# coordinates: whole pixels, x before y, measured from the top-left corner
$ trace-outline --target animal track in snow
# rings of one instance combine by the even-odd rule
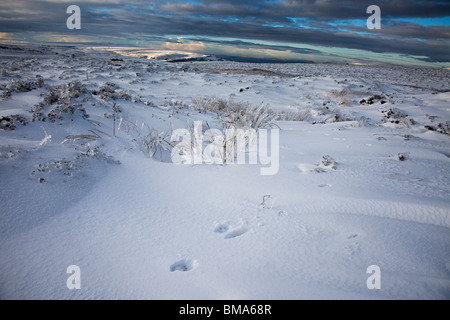
[[[215,226],[214,232],[219,233],[221,234],[226,233],[224,237],[226,239],[230,239],[241,236],[242,235],[249,231],[245,224],[240,224],[234,227],[232,227],[230,222],[222,222],[224,223],[220,223]]]
[[[170,266],[170,271],[172,272],[176,271],[180,271],[184,272],[189,271],[197,267],[198,264],[196,260],[184,259],[183,259],[176,262]]]
[[[356,234],[352,234],[347,237],[347,243],[344,247],[348,255],[352,256],[356,254],[360,253],[361,250],[358,241],[356,241],[359,236],[359,235],[355,233]]]
[[[284,210],[282,210],[278,212],[278,216],[280,217],[284,217],[287,216],[287,212]]]
[[[333,185],[329,184],[319,184],[318,187],[322,188],[326,187],[330,187]]]
[[[306,174],[313,172],[314,172],[315,166],[316,165],[305,163],[299,163],[297,166],[298,169],[301,173]]]
[[[361,252],[361,247],[359,241],[360,235],[356,233],[351,233],[346,235],[344,234],[339,234],[335,236],[330,238],[329,247],[333,255],[335,254],[348,256],[353,257],[357,257]]]
[[[219,233],[224,233],[228,231],[230,227],[230,223],[228,222],[223,223],[217,224],[214,230],[214,232]]]
[[[242,226],[232,230],[226,234],[224,238],[226,239],[230,239],[233,238],[238,237],[248,232],[248,229],[244,226]]]

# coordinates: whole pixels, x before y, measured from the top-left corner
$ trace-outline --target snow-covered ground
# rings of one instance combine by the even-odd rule
[[[450,299],[450,70],[393,66],[368,66],[313,64],[254,64],[217,61],[171,63],[155,59],[144,59],[141,51],[116,52],[64,47],[0,46],[0,191],[0,299]],[[169,139],[174,130],[191,128],[195,121],[202,121],[202,134],[208,129],[222,130],[227,123],[253,117],[256,111],[268,117],[259,129],[271,128],[270,134],[279,128],[279,169],[275,175],[261,175],[262,164],[173,164],[170,157],[174,142]],[[72,290],[67,287],[68,265],[80,267],[81,288]],[[368,266],[379,265],[381,289],[367,289]]]

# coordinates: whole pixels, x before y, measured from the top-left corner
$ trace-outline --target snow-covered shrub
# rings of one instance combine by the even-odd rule
[[[188,126],[186,131],[180,132],[176,139],[181,138],[181,141],[173,142],[171,146],[172,150],[172,155],[177,158],[176,162],[183,163],[194,163],[199,160],[203,163],[212,164],[220,164],[245,163],[247,154],[250,162],[256,162],[258,139],[258,130],[251,128],[242,128],[230,123],[223,123],[220,129],[216,127],[211,128],[207,122],[206,124],[195,122]]]
[[[450,121],[446,121],[445,123],[439,123],[437,126],[437,131],[443,134],[450,135]]]
[[[370,125],[374,122],[372,120],[364,116],[362,116],[358,119],[357,119],[355,123],[350,126],[353,127],[362,127]]]
[[[93,159],[101,161],[107,164],[120,164],[120,161],[116,160],[112,157],[102,152],[98,146],[91,147],[89,144],[85,144],[72,160],[65,159],[65,158],[57,160],[40,163],[36,165],[34,169],[30,174],[31,177],[37,177],[39,183],[50,182],[55,179],[68,178],[75,176],[83,170],[87,161],[92,161]]]
[[[408,153],[398,153],[397,155],[397,159],[400,161],[406,161],[408,158],[409,160],[410,154]]]
[[[151,107],[156,107],[153,101],[148,101],[148,100],[144,102],[145,105]]]
[[[227,101],[223,99],[218,98],[215,96],[211,96],[213,97],[196,97],[192,98],[192,102],[191,106],[194,110],[211,112],[219,114],[220,113],[227,108]]]
[[[148,133],[141,138],[141,150],[148,152],[149,157],[154,157],[158,151],[160,157],[159,160],[163,161],[163,152],[166,154],[170,147],[171,149],[173,145],[169,142],[171,133],[167,132],[161,132],[161,133],[154,129],[146,125],[147,132]]]
[[[34,80],[21,80],[13,81],[9,84],[5,86],[4,85],[2,97],[7,98],[11,96],[13,92],[22,93],[29,92],[36,89],[40,88],[44,86],[44,79],[41,75],[36,75],[36,79]]]
[[[82,104],[81,105],[77,99],[83,96],[89,94],[89,92],[86,88],[80,81],[76,80],[63,85],[49,86],[46,87],[48,92],[44,97],[43,101],[32,107],[33,117],[33,121],[37,120],[44,121],[48,119],[54,123],[57,119],[62,119],[61,114],[65,113],[74,114],[75,112],[79,112],[83,118],[89,118]],[[57,105],[49,111],[46,116],[44,112],[46,106]]]
[[[268,127],[273,127],[273,121],[277,118],[277,114],[272,110],[262,104],[258,106],[254,106],[248,102],[236,102],[231,99],[227,101],[216,97],[205,98],[197,97],[192,99],[192,103],[191,107],[196,110],[201,110],[216,113],[223,123],[230,125],[233,125],[238,128],[249,128],[256,129]]]
[[[317,164],[317,168],[315,168],[315,171],[319,173],[324,172],[328,169],[336,170],[337,168],[337,164],[335,160],[330,156],[328,155],[326,155],[322,157],[322,158]]]
[[[130,136],[135,143],[136,147],[148,154],[150,158],[157,158],[162,161],[170,162],[170,151],[174,145],[170,141],[172,130],[172,128],[166,132],[160,132],[145,123],[138,124],[138,122],[134,123],[126,119],[120,118],[118,121],[118,126],[117,131],[118,133],[122,132]]]
[[[389,123],[393,124],[397,127],[410,128],[412,124],[413,125],[416,124],[415,120],[409,117],[408,114],[397,108],[391,108],[389,109],[380,111],[384,114],[384,115],[383,119],[378,123],[380,124],[384,124]]]
[[[375,103],[376,101],[380,101],[381,104],[383,104],[387,103],[386,99],[388,99],[384,96],[380,95],[373,95],[369,97],[370,98],[360,100],[360,102],[359,103],[363,105],[368,104],[370,105]]]
[[[262,104],[258,106],[254,106],[247,102],[234,102],[230,100],[227,105],[227,108],[220,114],[224,122],[237,127],[238,128],[248,129],[249,128],[256,129],[271,127],[274,125],[273,122],[276,119],[277,115],[274,111],[267,107]]]
[[[352,121],[352,119],[343,114],[340,110],[336,109],[334,110],[329,110],[330,115],[325,121],[325,122],[330,123],[339,122]]]
[[[109,164],[120,164],[120,161],[117,160],[113,157],[106,154],[102,151],[100,150],[99,146],[95,146],[91,147],[92,146],[88,143],[83,146],[87,149],[80,151],[74,158],[78,160],[86,158],[94,158],[102,161]]]
[[[165,108],[173,108],[171,107],[179,108],[183,108],[188,106],[182,101],[181,101],[174,99],[165,99],[165,100],[162,106]]]
[[[438,123],[436,126],[428,125],[423,126],[427,129],[431,131],[435,131],[443,134],[450,135],[450,121],[446,121],[445,123]]]
[[[0,161],[8,161],[15,158],[16,157],[23,152],[19,149],[16,149],[10,146],[0,146]]]
[[[9,116],[2,116],[0,119],[0,130],[15,130],[16,128],[16,124],[18,123],[22,125],[26,125],[27,123],[26,119],[23,116],[19,115],[13,115]]]
[[[50,121],[54,122],[59,119],[62,119],[61,114],[64,113],[75,114],[77,111],[81,116],[81,117],[85,119],[89,118],[89,116],[86,112],[85,109],[82,104],[72,104],[68,105],[62,105],[60,108],[59,106],[49,112],[47,116]]]
[[[292,121],[309,121],[312,117],[312,110],[308,108],[307,109],[297,110],[298,111],[290,110],[283,110],[279,112],[277,116],[277,120]]]
[[[331,109],[325,106],[324,107],[314,108],[306,108],[294,111],[295,110],[285,110],[278,112],[276,120],[295,121],[312,121],[313,124],[322,123],[320,124],[328,123],[348,121],[354,120],[345,115],[340,109]]]
[[[61,159],[44,163],[40,163],[34,167],[36,168],[29,175],[33,177],[37,175],[39,183],[43,183],[49,181],[51,181],[54,176],[73,177],[74,173],[81,170],[83,168],[79,165],[76,165],[71,161],[65,159]]]
[[[338,104],[341,105],[347,106],[351,106],[352,102],[351,97],[352,99],[353,93],[351,92],[346,88],[343,89],[339,91],[335,90],[334,90],[328,93],[330,94],[328,94],[333,100],[337,100]]]
[[[118,100],[120,99],[129,101],[133,99],[132,98],[128,91],[124,90],[119,90],[120,86],[112,82],[106,82],[105,84],[101,86],[98,90],[93,90],[91,93],[94,95],[99,95],[99,97],[103,100],[107,101],[112,100]]]
[[[343,106],[351,106],[358,103],[358,100],[355,100],[355,98],[363,96],[367,96],[359,101],[359,104],[364,105],[371,105],[377,102],[384,104],[388,102],[388,97],[391,99],[394,98],[391,96],[387,96],[383,94],[373,94],[369,96],[370,92],[361,89],[363,86],[356,87],[355,85],[349,85],[341,90],[333,90],[328,92],[328,96],[333,100],[337,102],[338,105]]]

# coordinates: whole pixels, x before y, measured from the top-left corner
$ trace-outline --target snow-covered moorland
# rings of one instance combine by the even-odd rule
[[[413,67],[304,64],[252,64],[221,61],[169,62],[112,52],[64,47],[0,46],[0,182],[1,186],[0,227],[0,298],[6,299],[450,299],[450,70]],[[279,130],[279,167],[275,175],[261,175],[262,164],[175,164],[170,160],[176,142],[170,139],[176,129],[206,135],[234,125],[244,128]],[[69,290],[67,285],[69,265],[80,267],[80,289]],[[379,266],[379,289],[369,289],[367,268],[373,265]]]

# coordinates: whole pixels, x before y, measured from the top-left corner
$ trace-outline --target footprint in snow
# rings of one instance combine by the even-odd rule
[[[241,225],[231,228],[231,223],[227,222],[223,223],[217,224],[214,230],[214,232],[224,234],[222,233],[226,233],[224,237],[226,239],[230,239],[238,237],[244,234],[250,230],[245,226]]]
[[[223,223],[217,224],[214,230],[214,232],[219,233],[224,233],[228,231],[230,227],[230,223],[228,222]]]
[[[361,237],[360,234],[354,233],[345,235],[343,234],[339,234],[330,238],[329,247],[333,254],[343,255],[353,257],[357,257],[361,252],[361,247],[359,241]]]
[[[287,216],[287,212],[283,210],[282,210],[278,212],[278,215],[279,217],[283,217]]]
[[[226,239],[230,239],[233,238],[238,237],[248,232],[248,229],[246,227],[242,226],[240,227],[239,227],[230,231],[230,232],[226,234],[224,238]]]
[[[297,165],[297,169],[303,174],[306,174],[314,172],[314,170],[316,167],[315,165],[306,163],[300,163]]]
[[[176,262],[170,266],[170,271],[172,272],[176,271],[180,271],[184,272],[189,271],[197,267],[198,264],[196,260],[184,259],[183,259]]]
[[[326,187],[330,187],[333,185],[329,184],[319,184],[318,187],[322,188]]]
[[[359,244],[358,241],[356,241],[359,235],[355,233],[348,236],[347,239],[348,239],[346,244],[344,247],[348,255],[353,256],[360,253],[361,249]]]

